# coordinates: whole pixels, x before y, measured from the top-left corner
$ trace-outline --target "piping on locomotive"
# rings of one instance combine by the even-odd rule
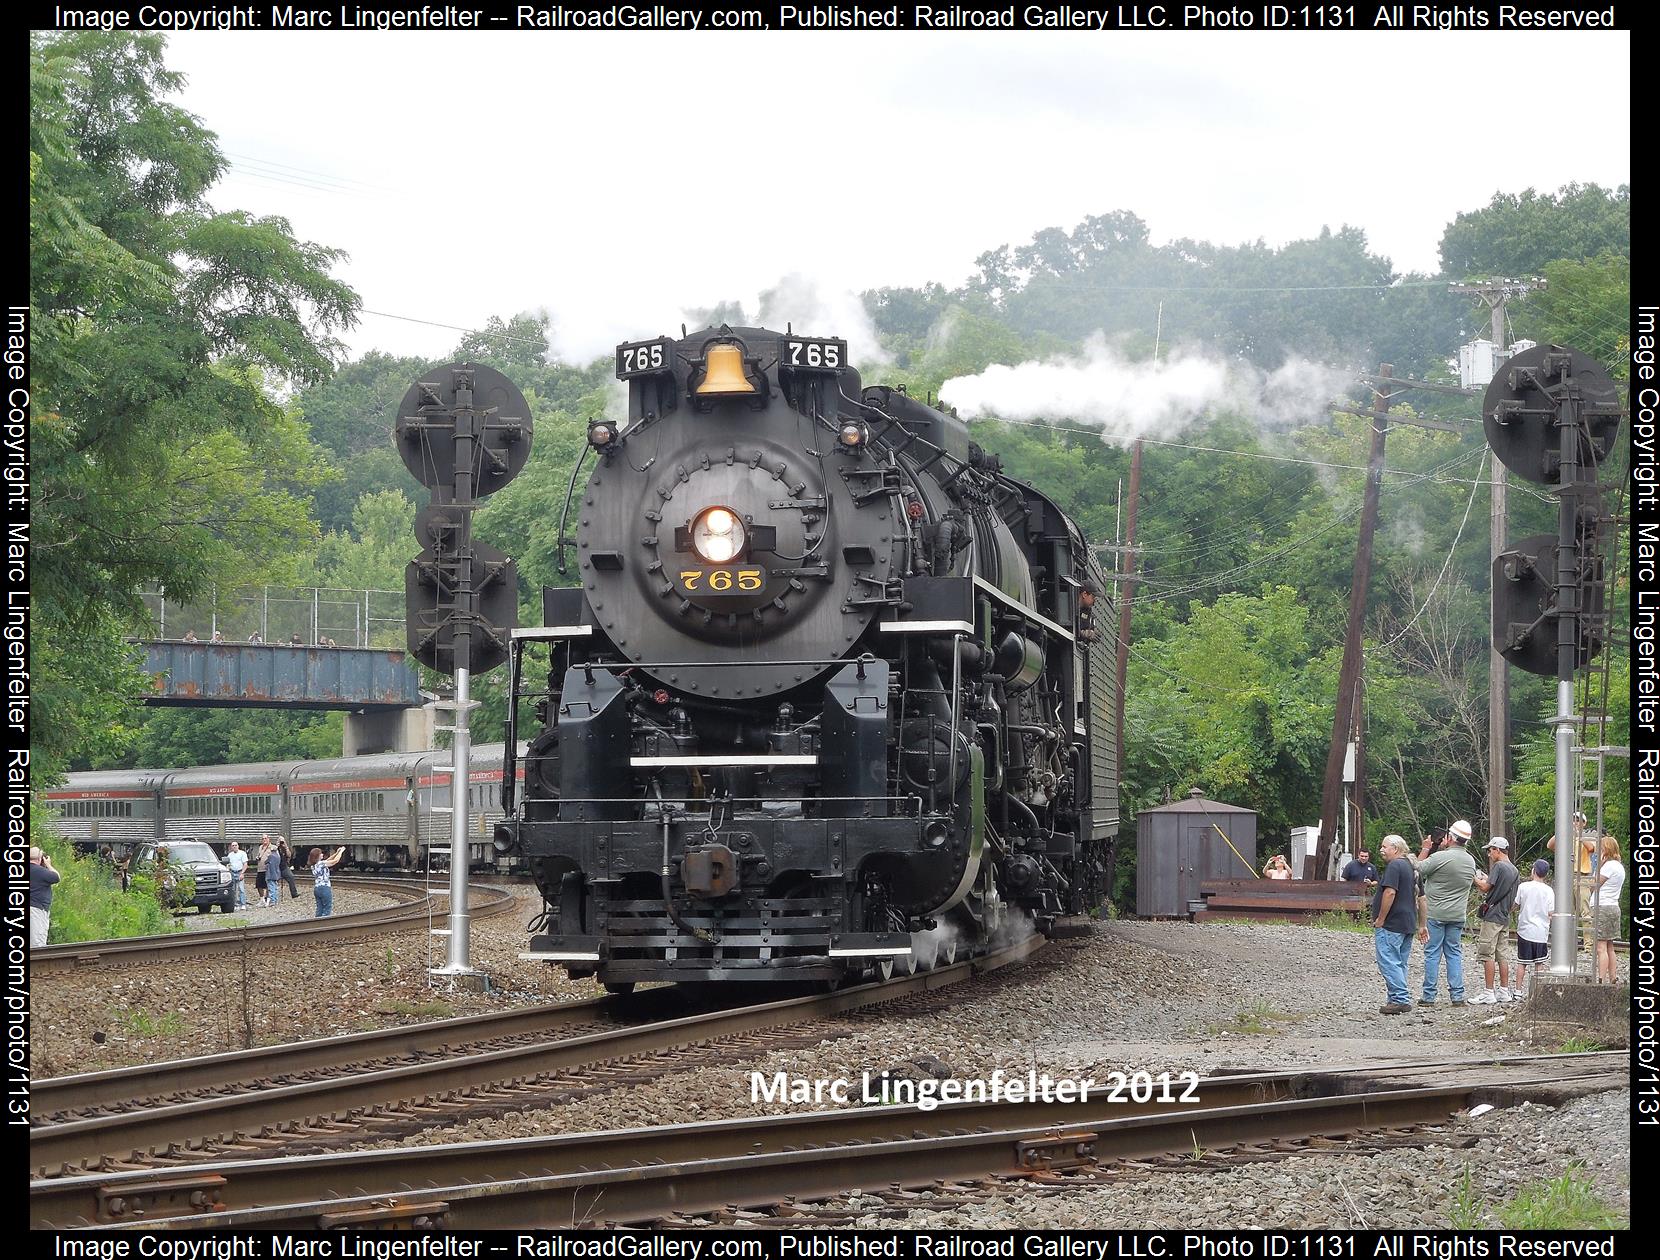
[[[1079,528],[1039,491],[1006,477],[958,419],[888,387],[863,387],[841,340],[726,326],[619,346],[616,375],[628,385],[627,420],[589,425],[593,472],[568,505],[579,587],[544,590],[544,627],[515,631],[510,663],[514,695],[536,698],[537,730],[507,732],[507,748],[528,735],[522,798],[506,802],[496,847],[521,852],[547,901],[527,954],[620,989],[641,981],[828,980],[921,967],[984,945],[1020,917],[1042,929],[1098,906],[1118,821],[1113,659],[1094,617],[1104,607],[1102,574]],[[547,649],[545,687],[526,678]]]

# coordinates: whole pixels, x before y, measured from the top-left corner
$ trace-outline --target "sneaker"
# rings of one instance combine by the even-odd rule
[[[1499,1003],[1510,1003],[1516,1000],[1509,988],[1498,988],[1495,992],[1495,1000]]]
[[[1490,989],[1484,989],[1468,1000],[1468,1005],[1489,1004],[1494,1004],[1497,1000],[1494,991]]]
[[[1408,1012],[1413,1008],[1408,1004],[1404,1004],[1389,1003],[1380,1007],[1380,1013],[1387,1015],[1396,1015]]]

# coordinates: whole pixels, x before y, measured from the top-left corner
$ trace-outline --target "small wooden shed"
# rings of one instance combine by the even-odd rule
[[[1250,878],[1257,873],[1257,814],[1253,810],[1204,798],[1200,789],[1193,789],[1186,800],[1142,810],[1137,816],[1137,915],[1144,917],[1187,916],[1191,903],[1202,901],[1201,885],[1204,880]]]

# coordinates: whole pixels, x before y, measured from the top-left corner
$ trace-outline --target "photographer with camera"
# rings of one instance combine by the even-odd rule
[[[1425,845],[1435,850],[1422,858],[1418,866],[1418,895],[1419,939],[1425,946],[1425,970],[1419,1006],[1435,1006],[1442,957],[1445,961],[1449,1002],[1455,1006],[1465,1003],[1461,940],[1467,914],[1469,893],[1476,876],[1477,864],[1464,846],[1473,834],[1470,822],[1460,819],[1446,829],[1435,828],[1424,839]]]

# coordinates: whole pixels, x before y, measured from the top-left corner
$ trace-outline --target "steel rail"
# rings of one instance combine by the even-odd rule
[[[30,951],[29,965],[32,975],[52,974],[109,964],[136,965],[240,952],[248,943],[261,942],[304,943],[317,940],[341,941],[384,932],[427,918],[431,898],[425,890],[401,881],[341,879],[336,883],[344,888],[396,895],[400,903],[319,919],[296,919],[265,925],[209,931],[71,943],[38,948]],[[470,909],[474,919],[504,913],[512,907],[512,891],[478,884],[484,896]],[[447,897],[447,889],[437,895]]]
[[[882,1106],[636,1129],[273,1159],[228,1160],[177,1168],[47,1179],[30,1183],[30,1217],[34,1227],[76,1227],[104,1223],[178,1218],[180,1224],[226,1224],[219,1214],[283,1204],[330,1204],[318,1212],[333,1212],[340,1199],[378,1196],[425,1201],[428,1191],[454,1183],[470,1185],[559,1176],[652,1163],[674,1164],[874,1143],[913,1141],[965,1133],[1050,1130],[1057,1124],[1057,1105],[1034,1099],[1022,1102],[960,1102],[925,1113],[909,1106]],[[1329,1069],[1215,1077],[1201,1081],[1191,1106],[1154,1099],[1113,1101],[1101,1091],[1066,1112],[1064,1125],[1096,1132],[1099,1126],[1142,1116],[1194,1114],[1355,1090],[1367,1070],[1397,1078],[1431,1074],[1440,1067],[1485,1069],[1458,1083],[1460,1089],[1496,1094],[1517,1088],[1516,1078],[1494,1071],[1539,1062],[1534,1056],[1494,1060]],[[1573,1081],[1587,1083],[1625,1066],[1623,1057],[1604,1053],[1549,1058],[1556,1071],[1569,1059]]]
[[[179,1059],[42,1079],[31,1086],[31,1112],[37,1116],[96,1109],[128,1110],[138,1103],[176,1093],[233,1089],[247,1082],[280,1082],[284,1076],[433,1051],[533,1033],[548,1033],[565,1026],[607,1022],[662,1005],[665,991],[651,990],[630,1000],[610,996],[563,1003],[546,1003],[509,1010]]]
[[[32,1170],[74,1172],[74,1166],[188,1142],[216,1139],[261,1127],[336,1115],[358,1108],[380,1106],[591,1065],[601,1061],[638,1056],[804,1022],[945,987],[1023,959],[1047,943],[1036,935],[985,956],[893,979],[817,995],[683,1017],[612,1031],[453,1057],[291,1085],[31,1127],[28,1163]]]

